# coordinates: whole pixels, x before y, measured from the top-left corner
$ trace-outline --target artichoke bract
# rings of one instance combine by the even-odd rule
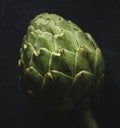
[[[18,62],[20,69],[20,79],[22,87],[26,94],[30,95],[34,97],[38,97],[43,98],[51,103],[62,104],[74,104],[81,101],[84,102],[88,102],[95,96],[99,95],[103,83],[104,77],[104,60],[100,49],[93,38],[89,33],[86,33],[80,29],[77,25],[70,21],[68,21],[60,16],[53,14],[44,13],[39,15],[32,19],[27,29],[27,32],[23,39],[22,47],[20,49],[20,58]]]

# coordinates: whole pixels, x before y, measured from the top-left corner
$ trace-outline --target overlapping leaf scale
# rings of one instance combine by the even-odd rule
[[[33,46],[29,43],[28,44],[24,44],[23,48],[22,49],[21,56],[21,60],[24,61],[26,67],[28,67],[32,56],[34,54],[32,53],[36,51],[35,50]]]
[[[94,92],[95,85],[94,87],[96,80],[96,78],[94,74],[84,70],[82,70],[76,74],[73,81],[73,85],[74,85],[72,89],[72,95],[78,98],[79,98],[79,100],[83,98],[88,96],[89,98],[93,93],[91,92]]]
[[[92,72],[92,70],[89,63],[89,55],[88,57],[89,51],[83,47],[78,47],[76,51],[75,57],[75,61],[74,74],[78,73],[79,71],[84,70],[90,72]]]
[[[38,70],[38,72],[40,72],[40,73],[43,77],[45,73],[48,72],[49,66],[49,61],[51,54],[51,53],[48,49],[44,48],[40,48],[39,52],[38,53],[34,53],[31,60],[30,65],[34,67],[36,67],[34,68]]]
[[[73,78],[69,76],[64,73],[57,70],[51,70],[50,72],[46,73],[46,74],[43,81],[43,86],[48,85],[46,84],[51,85],[48,83],[53,82],[53,85],[54,83],[56,86],[60,86],[58,85],[62,86],[64,85],[64,86],[68,84],[66,83],[70,83],[70,85],[73,80]],[[58,84],[55,83],[60,83]]]
[[[52,34],[47,32],[41,32],[37,31],[37,35],[38,34],[36,38],[36,42],[35,42],[34,46],[37,52],[38,51],[39,51],[40,48],[45,48],[51,51],[51,52],[55,51],[54,40],[54,38]]]
[[[95,53],[95,62],[94,67],[95,65],[95,73],[97,77],[99,77],[103,74],[105,66],[102,54],[100,49],[98,48],[96,48]]]
[[[69,66],[67,65],[65,61],[62,57],[61,53],[56,53],[55,52],[51,53],[51,54],[49,62],[49,71],[54,70],[58,70],[56,71],[62,72],[68,75],[71,75],[71,70]]]
[[[40,89],[42,86],[43,77],[34,67],[30,66],[29,68],[26,68],[25,72],[25,76],[27,80],[29,83],[29,85],[31,85],[31,89],[35,89],[34,88]],[[31,82],[29,82],[29,81],[30,81]]]
[[[74,53],[76,49],[78,46],[77,42],[74,37],[74,33],[71,31],[70,31],[65,30],[61,31],[61,33],[57,35],[54,36],[54,40],[56,51],[57,51],[61,48],[67,49],[68,50]]]

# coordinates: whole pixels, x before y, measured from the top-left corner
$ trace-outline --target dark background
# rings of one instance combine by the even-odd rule
[[[21,45],[22,39],[26,31],[28,25],[30,21],[34,16],[43,12],[55,13],[60,15],[67,19],[71,20],[77,24],[85,31],[91,33],[94,37],[100,48],[102,49],[106,64],[105,82],[102,95],[99,102],[93,108],[93,110],[100,126],[100,128],[120,128],[120,75],[120,39],[120,7],[119,0],[102,0],[98,1],[92,0],[87,1],[85,0],[49,0],[1,0],[0,3],[0,128],[32,128],[38,126],[43,128],[52,126],[56,120],[51,120],[52,112],[47,112],[50,110],[45,110],[45,111],[38,106],[31,100],[26,96],[23,93],[21,89],[18,77],[18,70],[17,63],[19,56],[19,49]],[[62,125],[60,121],[56,121],[58,125],[64,127],[64,122]],[[77,114],[74,112],[70,115],[73,119]]]

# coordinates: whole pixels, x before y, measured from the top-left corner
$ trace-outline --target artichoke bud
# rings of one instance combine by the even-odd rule
[[[63,101],[66,96],[70,98],[74,101],[80,100],[86,97],[90,99],[91,96],[98,95],[99,91],[102,86],[104,78],[104,60],[100,49],[93,38],[89,33],[86,33],[80,29],[77,25],[70,21],[68,21],[60,16],[53,14],[44,13],[39,15],[32,19],[28,27],[26,35],[24,36],[22,45],[20,49],[20,58],[18,62],[18,66],[20,67],[20,79],[23,88],[25,92],[29,95],[41,97],[41,91],[44,96],[47,92],[52,91],[47,95],[53,95],[53,99],[57,97],[56,95],[59,94]],[[59,101],[59,97],[57,100]]]

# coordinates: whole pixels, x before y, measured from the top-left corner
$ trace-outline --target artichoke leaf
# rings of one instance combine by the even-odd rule
[[[93,88],[94,88],[95,82],[96,78],[95,80],[95,75],[94,74],[84,70],[81,71],[75,75],[75,76],[73,80],[73,84],[72,82],[73,86],[73,89],[72,89],[75,96],[81,98],[85,98],[83,97],[89,96],[89,93],[91,96],[92,92]]]
[[[95,69],[94,69],[97,76],[98,77],[102,74],[103,74],[105,66],[102,54],[100,49],[98,47],[95,52],[95,62],[94,66],[95,64]]]
[[[28,26],[27,33],[29,33],[33,31],[35,31],[35,29],[33,25],[29,25],[31,26]]]
[[[56,21],[56,25],[65,30],[71,31],[75,30],[73,28],[69,26],[68,22],[62,18],[60,18]]]
[[[50,57],[49,66],[49,71],[53,70],[57,70],[64,73],[71,74],[71,72],[69,68],[68,66],[67,68],[67,66],[63,60],[62,61],[61,54],[59,53],[52,52]]]
[[[48,24],[49,32],[53,35],[60,34],[62,29],[63,28],[61,28],[55,24],[57,23],[51,20],[49,20]]]
[[[73,78],[67,75],[62,72],[55,70],[51,70],[51,71],[45,74],[43,82],[42,87],[49,85],[53,86],[51,85],[54,84],[52,85],[56,84],[54,85],[59,86],[62,85],[61,86],[65,85],[69,85],[69,83],[72,83]],[[51,83],[53,84],[50,84]],[[58,84],[59,82],[59,85]]]
[[[32,32],[29,32],[29,34],[27,34],[26,38],[27,42],[31,43],[33,46],[36,41],[36,35],[34,31],[30,31]]]
[[[30,86],[27,88],[31,88],[33,90],[35,90],[37,87],[38,91],[42,86],[43,77],[42,76],[34,67],[28,67],[30,68],[26,68],[25,73],[25,77],[27,81],[27,86]],[[29,89],[29,90],[30,90],[30,89]]]
[[[28,44],[24,44],[23,50],[24,49],[21,55],[21,59],[22,58],[25,63],[26,61],[25,66],[29,66],[29,61],[30,63],[31,57],[32,55],[35,50],[33,46],[29,43]],[[23,55],[22,56],[22,54],[23,54]]]
[[[63,29],[60,34],[55,35],[54,38],[56,49],[57,50],[61,48],[64,48],[72,52],[75,52],[76,48],[77,47],[78,47],[77,41],[75,39],[73,35],[75,34],[71,31],[68,31]]]
[[[51,54],[51,53],[48,49],[44,48],[40,48],[39,53],[35,54],[37,53],[34,53],[31,61],[31,65],[34,67],[43,75],[47,72],[48,72],[49,68],[49,62]]]
[[[94,50],[96,50],[94,49],[98,46],[94,44],[96,43],[92,41],[94,40],[91,41],[92,36],[90,39],[86,36],[88,35],[86,34],[82,31],[75,31],[74,34],[80,48],[80,46],[85,46],[88,50],[92,52]]]
[[[79,31],[83,32],[82,31],[80,28],[81,27],[79,27],[71,21],[69,19],[67,24],[68,24],[72,27],[68,27],[69,29],[72,28],[72,30]]]
[[[87,37],[91,42],[93,44],[93,48],[96,48],[94,49],[98,48],[98,46],[91,34],[87,33],[84,34],[87,36]]]
[[[30,68],[26,68],[25,73],[26,76],[33,79],[35,81],[39,83],[41,81],[42,83],[43,77],[34,67],[28,67]]]
[[[84,32],[80,30],[76,31],[74,31],[74,36],[77,41],[79,48],[80,46],[85,44],[86,46],[86,41],[85,37],[86,39]]]
[[[51,51],[55,51],[55,49],[53,41],[53,35],[50,33],[46,32],[42,32],[42,33],[38,35],[36,41],[34,45],[37,50],[39,50],[40,46],[41,47],[45,48]]]
[[[83,48],[85,47],[80,47],[78,48],[77,48],[75,56],[75,65],[74,74],[75,74],[82,70],[87,70],[85,71],[91,72],[91,70],[88,60],[89,59],[88,56],[89,58],[88,53],[86,49]]]
[[[59,49],[59,51],[61,54],[61,59],[62,59],[65,64],[66,62],[66,64],[69,68],[71,71],[72,77],[74,74],[74,70],[75,58],[75,54],[65,49]]]

